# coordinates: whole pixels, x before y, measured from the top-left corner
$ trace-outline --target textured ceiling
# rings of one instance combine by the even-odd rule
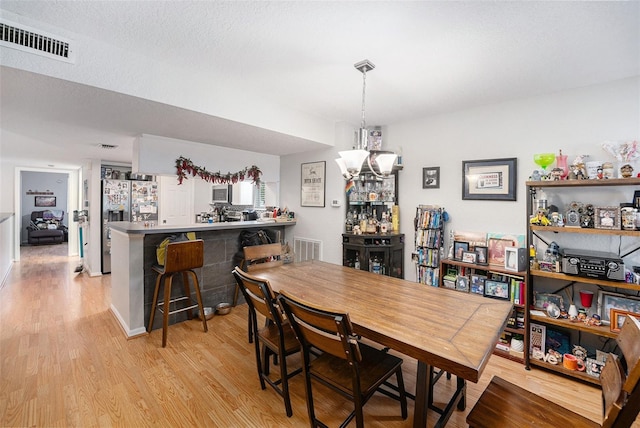
[[[368,57],[377,67],[367,75],[367,123],[388,125],[412,119],[640,75],[640,2],[404,2],[242,1],[2,1],[0,9],[166,63],[205,73],[248,95],[325,120],[360,123],[362,76],[352,64]],[[2,128],[39,141],[56,126],[56,133],[86,133],[89,141],[126,143],[142,133],[213,143],[205,138],[211,129],[223,126],[222,120],[192,111],[88,87],[70,90],[74,83],[2,70]],[[267,133],[228,122],[229,138],[238,133],[237,141],[228,143],[244,149],[283,154],[318,148],[310,142],[273,132]],[[42,104],[30,119],[23,111],[31,108],[22,101],[31,92]],[[52,97],[62,92],[69,94],[68,103]],[[96,99],[79,108],[78,101],[89,96]],[[34,128],[33,116],[40,118],[41,132]],[[257,138],[240,138],[241,133],[261,136]],[[111,114],[115,106],[123,106],[119,114]],[[40,86],[41,92],[33,93],[34,84]],[[158,123],[150,117],[166,118]]]

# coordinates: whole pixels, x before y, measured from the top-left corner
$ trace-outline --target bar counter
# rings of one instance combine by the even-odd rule
[[[279,233],[283,241],[285,227],[294,226],[295,222],[236,221],[217,223],[197,223],[186,225],[158,225],[146,228],[142,223],[124,222],[111,222],[111,252],[112,262],[111,285],[111,310],[129,338],[146,332],[155,283],[157,274],[150,269],[156,262],[156,246],[169,235],[196,231],[196,238],[204,240],[204,266],[196,271],[199,280],[204,306],[215,308],[219,302],[232,302],[235,289],[235,281],[231,272],[234,266],[241,262],[240,233],[244,230],[256,231],[264,230],[274,238]],[[176,275],[171,294],[178,295],[182,293],[182,275]],[[170,315],[170,323],[180,322],[187,317],[185,312],[177,314]],[[156,316],[153,328],[161,327],[161,316]]]

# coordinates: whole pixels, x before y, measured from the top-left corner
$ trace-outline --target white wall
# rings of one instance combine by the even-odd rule
[[[190,159],[195,165],[206,168],[209,172],[234,173],[253,165],[258,166],[262,172],[261,181],[277,181],[279,177],[280,163],[280,158],[276,156],[204,144],[149,135],[143,135],[134,141],[134,157],[132,167],[133,172],[147,173],[157,175],[176,175],[175,161],[181,156]]]
[[[404,169],[399,174],[400,188],[399,195],[401,218],[400,229],[405,235],[405,279],[415,280],[415,270],[410,258],[414,238],[413,221],[416,206],[420,204],[436,204],[445,207],[451,218],[446,229],[482,232],[494,232],[526,234],[526,207],[525,182],[536,166],[533,161],[533,153],[564,151],[571,162],[578,154],[587,154],[598,160],[611,159],[600,147],[601,142],[607,140],[640,140],[640,77],[548,95],[488,106],[391,125],[385,127],[383,148],[402,147]],[[333,160],[337,154],[338,146],[350,146],[350,133],[342,130],[342,138],[336,138],[336,149],[307,154],[283,157],[281,175],[282,205],[294,206],[298,215],[298,224],[292,233],[324,241],[324,260],[335,263],[342,263],[340,237],[343,230],[345,207],[299,208],[300,162],[327,160],[327,200],[344,197],[344,183]],[[478,201],[462,200],[462,160],[490,159],[518,157],[517,201]],[[422,167],[439,166],[441,170],[441,185],[439,189],[421,189]]]

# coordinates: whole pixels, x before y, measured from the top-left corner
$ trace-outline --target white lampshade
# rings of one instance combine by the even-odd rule
[[[350,150],[348,151],[340,151],[339,154],[342,160],[347,171],[351,176],[355,176],[359,174],[361,170],[364,160],[369,156],[369,152],[365,150]],[[341,168],[342,171],[342,166],[338,163]]]
[[[375,161],[379,168],[380,174],[387,176],[391,173],[394,164],[398,154],[392,153],[379,154],[381,155],[376,156]]]

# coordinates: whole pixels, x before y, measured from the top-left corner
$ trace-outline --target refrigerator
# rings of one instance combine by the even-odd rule
[[[102,230],[101,257],[102,274],[111,273],[111,236],[110,223],[118,221],[139,222],[157,222],[158,216],[158,182],[148,181],[116,180],[106,179],[102,181],[102,220],[101,224]]]

